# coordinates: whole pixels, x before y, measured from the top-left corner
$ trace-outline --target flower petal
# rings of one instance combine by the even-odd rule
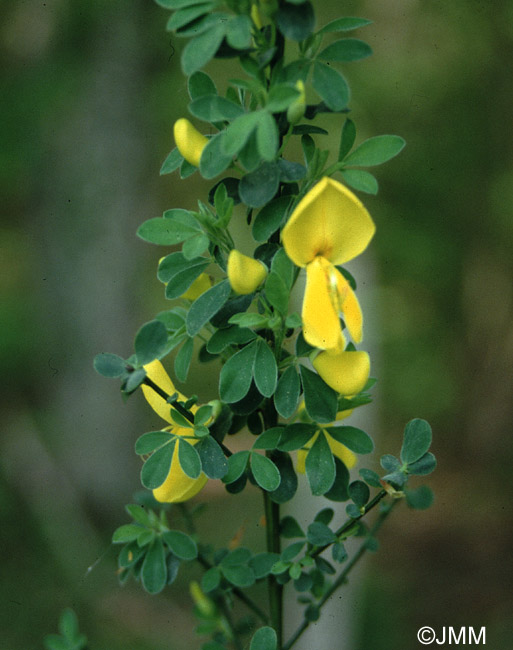
[[[204,486],[208,480],[205,474],[202,473],[197,479],[193,479],[187,476],[182,469],[179,463],[178,454],[178,448],[176,448],[167,478],[162,485],[152,491],[156,500],[163,503],[176,503],[185,501],[195,496]],[[178,433],[175,429],[173,432]]]
[[[327,439],[329,446],[333,454],[342,461],[347,468],[350,469],[356,464],[357,458],[355,454],[344,445],[333,438],[328,434]]]
[[[232,288],[236,293],[244,295],[252,293],[263,281],[267,274],[267,269],[264,264],[233,249],[230,252],[227,267],[227,272],[229,281]]]
[[[212,283],[210,277],[207,273],[201,273],[196,279],[185,293],[180,297],[187,299],[191,301],[195,300],[212,286]]]
[[[340,394],[346,396],[358,394],[364,387],[368,379],[370,371],[370,359],[368,353],[364,351],[345,351],[335,354],[328,351],[323,351],[313,361],[313,365],[317,372],[328,385]]]
[[[295,209],[282,232],[282,239],[287,255],[297,266],[304,267],[317,256],[323,256],[334,264],[342,264],[352,259],[365,250],[375,232],[375,224],[366,209],[356,196],[346,187],[330,178],[325,177],[308,192]]]
[[[303,334],[305,339],[309,344],[322,349],[328,349],[342,350],[345,344],[338,313],[338,299],[336,293],[336,287],[332,287],[331,276],[332,265],[321,257],[316,257],[306,268],[307,278],[302,310]]]
[[[150,379],[164,391],[168,394],[171,395],[177,392],[175,387],[160,361],[156,360],[144,366],[148,378]],[[149,386],[142,384],[142,390],[145,398],[154,411],[164,420],[172,424],[174,423],[170,415],[171,406]],[[178,392],[180,401],[186,401],[185,397]]]
[[[181,155],[192,165],[199,167],[201,155],[209,140],[195,128],[190,121],[185,118],[179,118],[174,125],[174,137],[176,145]]]
[[[361,342],[363,335],[363,314],[358,300],[355,293],[352,289],[347,279],[333,266],[334,277],[336,277],[337,291],[340,298],[340,306],[346,326],[353,340],[357,343]]]

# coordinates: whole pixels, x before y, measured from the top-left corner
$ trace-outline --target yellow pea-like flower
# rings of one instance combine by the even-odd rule
[[[192,165],[199,167],[202,152],[209,140],[197,130],[190,121],[185,118],[179,118],[174,125],[174,137],[177,148],[184,159]]]
[[[229,253],[227,268],[227,272],[229,281],[232,288],[236,293],[244,295],[252,293],[265,280],[267,273],[267,269],[263,263],[245,255],[234,249]]]
[[[195,496],[205,485],[208,477],[202,472],[198,478],[194,479],[186,475],[180,465],[178,457],[178,446],[180,442],[178,439],[169,472],[163,484],[152,491],[156,500],[163,503],[176,503],[185,501]],[[180,427],[172,420],[170,413],[170,405],[150,387],[143,384],[142,388],[144,396],[149,404],[158,415],[172,426],[164,428],[179,436],[191,436],[191,429]],[[144,366],[148,377],[170,396],[177,392],[171,380],[160,362],[156,360]],[[184,396],[178,393],[179,401],[187,401]],[[189,443],[194,445],[199,441],[190,438]],[[194,413],[198,408],[194,406],[190,409]]]
[[[193,301],[195,300],[212,286],[211,280],[208,274],[202,272],[191,285],[189,288],[181,297]]]
[[[282,232],[282,240],[287,255],[298,267],[306,267],[306,285],[302,309],[303,333],[305,341],[318,348],[339,352],[343,350],[345,343],[340,324],[339,313],[343,315],[348,331],[355,342],[361,342],[363,317],[356,295],[345,278],[336,267],[352,259],[364,251],[375,233],[374,222],[361,202],[348,188],[326,176],[306,194],[296,207]]]
[[[333,455],[340,459],[349,470],[357,463],[357,458],[355,454],[344,445],[333,438],[328,434],[326,434],[326,438]],[[311,448],[321,432],[319,430],[305,446],[297,452],[297,471],[304,474],[306,470],[306,458]]]
[[[364,351],[343,351],[339,353],[332,353],[329,351],[323,351],[312,362],[314,367],[323,380],[332,388],[340,394],[346,396],[358,394],[364,387],[369,377],[370,371],[370,359],[368,353]]]

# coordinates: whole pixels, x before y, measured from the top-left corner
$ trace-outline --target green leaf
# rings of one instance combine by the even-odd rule
[[[271,397],[276,389],[277,377],[277,367],[275,358],[269,346],[263,339],[259,338],[256,342],[256,348],[253,373],[256,386],[260,393],[265,397]]]
[[[151,489],[155,489],[163,484],[169,472],[173,456],[175,449],[176,443],[174,440],[155,451],[144,464],[141,471],[141,481],[144,487]]]
[[[416,475],[428,475],[436,469],[437,463],[435,456],[430,452],[428,452],[419,459],[413,463],[408,464],[407,470],[409,474]]]
[[[250,453],[249,451],[240,451],[242,452],[237,452],[228,458],[228,473],[223,477],[223,481],[226,485],[234,482],[240,478],[244,472],[246,468]]]
[[[239,50],[244,50],[251,47],[251,36],[252,22],[248,15],[240,14],[239,15],[231,17],[227,26],[227,42],[232,47]]]
[[[248,566],[242,565],[227,566],[221,565],[222,572],[227,581],[236,586],[244,588],[251,586],[255,583],[255,575],[253,569]]]
[[[289,290],[281,276],[278,273],[272,272],[266,277],[265,288],[265,295],[272,306],[283,315],[286,315],[288,308],[289,294]]]
[[[201,295],[192,303],[187,316],[186,325],[187,331],[190,336],[195,336],[202,328],[222,307],[227,300],[231,292],[230,284],[228,280],[224,280],[215,285]]]
[[[296,492],[298,487],[298,479],[291,459],[289,454],[283,452],[275,451],[272,456],[272,459],[279,471],[281,479],[278,488],[271,492],[270,495],[272,501],[279,504],[283,504],[292,499]]]
[[[224,152],[224,142],[227,131],[222,131],[211,138],[203,150],[200,159],[200,174],[206,179],[211,179],[225,171],[232,161],[232,155]]]
[[[428,422],[422,419],[417,418],[410,421],[406,426],[404,432],[403,444],[401,450],[400,457],[403,463],[413,463],[421,458],[430,448],[432,441],[432,431]]]
[[[210,479],[220,479],[224,477],[228,470],[228,463],[220,446],[211,436],[207,436],[200,441],[195,447],[199,454],[202,470]]]
[[[157,4],[167,9],[175,10],[201,3],[204,0],[156,0]]]
[[[153,543],[148,550],[143,561],[141,573],[141,578],[144,589],[151,594],[157,594],[163,590],[167,581],[167,572],[166,557],[162,541],[160,537],[156,537]]]
[[[348,554],[343,544],[341,543],[337,543],[332,546],[332,556],[333,560],[340,563],[344,562],[348,558]]]
[[[218,588],[220,584],[222,575],[218,567],[212,567],[202,576],[201,584],[202,589],[206,594]]]
[[[353,519],[358,519],[362,516],[362,512],[360,511],[359,507],[352,503],[346,506],[346,514]]]
[[[139,525],[135,524],[127,524],[117,528],[112,537],[112,544],[127,543],[136,540],[139,536],[141,532],[146,530]]]
[[[171,441],[175,437],[167,431],[155,431],[153,432],[146,433],[139,437],[135,445],[135,452],[139,455],[144,455],[152,452],[158,448]]]
[[[343,126],[341,133],[341,137],[338,156],[338,160],[341,161],[347,154],[351,149],[354,143],[356,136],[356,128],[354,122],[349,118],[347,118]]]
[[[284,111],[288,108],[289,105],[299,97],[299,90],[292,84],[278,84],[271,87],[266,106],[267,110],[272,113],[276,113]]]
[[[190,536],[181,531],[175,530],[169,530],[162,534],[163,539],[175,556],[185,561],[191,561],[197,558],[198,552],[196,543]]]
[[[301,551],[305,545],[305,541],[300,541],[292,544],[285,548],[281,554],[281,562],[289,562],[293,560]]]
[[[346,107],[349,101],[350,93],[347,83],[341,73],[326,64],[316,61],[314,65],[313,79],[312,80],[313,87],[317,93],[329,108],[334,111],[340,111]]]
[[[165,212],[162,218],[157,217],[144,222],[138,229],[137,234],[140,238],[148,242],[160,245],[175,245],[184,241],[194,235],[201,232],[201,226],[191,213],[182,209],[173,209]]]
[[[360,60],[372,55],[372,48],[366,43],[358,39],[349,38],[345,38],[334,42],[329,45],[318,54],[318,58],[325,61],[348,62]]]
[[[217,95],[217,90],[215,84],[208,74],[202,71],[197,71],[190,76],[188,80],[188,89],[191,100],[195,100],[205,95]]]
[[[343,169],[341,174],[346,184],[355,189],[369,194],[376,195],[379,188],[377,179],[373,175],[366,171],[362,170],[348,169]]]
[[[332,21],[319,30],[318,34],[343,31],[350,31],[370,24],[373,22],[366,19],[354,17],[342,17]]]
[[[325,524],[319,521],[315,521],[309,525],[307,531],[307,538],[309,542],[315,546],[324,546],[333,543],[336,539],[336,537],[332,530]]]
[[[274,402],[277,412],[285,419],[291,417],[296,410],[299,399],[301,385],[298,373],[294,366],[289,366],[279,379],[274,397]]]
[[[189,76],[207,64],[215,55],[225,35],[226,27],[222,22],[214,25],[206,31],[197,36],[188,42],[183,51],[181,61],[183,73],[187,76]]]
[[[428,509],[432,504],[434,500],[434,495],[431,489],[427,486],[421,486],[415,489],[405,488],[406,501],[409,507],[420,510]]]
[[[346,165],[365,166],[372,166],[379,165],[389,160],[399,154],[406,144],[404,139],[399,136],[393,135],[383,135],[370,138],[366,140],[355,149],[345,160]]]
[[[250,650],[277,650],[277,636],[275,631],[272,627],[265,626],[256,631],[252,638],[250,646]]]
[[[265,577],[271,573],[272,566],[279,560],[279,555],[276,553],[267,553],[263,552],[253,556],[249,561],[249,565],[253,570],[257,580]]]
[[[245,327],[240,327],[235,325],[224,329],[217,330],[208,341],[207,346],[207,351],[212,354],[221,354],[225,349],[231,345],[245,344],[256,338],[255,332]]]
[[[272,258],[271,271],[278,274],[284,281],[288,289],[291,289],[293,284],[295,274],[294,265],[293,263],[287,255],[284,248],[279,248]]]
[[[398,470],[401,466],[400,461],[394,456],[390,454],[386,454],[380,457],[380,463],[383,469],[388,472],[394,472]]]
[[[325,436],[323,432],[321,432],[308,452],[305,463],[307,476],[313,496],[319,496],[325,494],[332,486],[334,482],[336,473],[335,464],[332,453]]]
[[[188,260],[196,259],[206,251],[209,245],[210,241],[208,237],[204,232],[200,232],[186,240],[182,247],[182,252],[185,258]]]
[[[268,317],[262,314],[254,313],[237,313],[230,317],[229,322],[238,325],[242,328],[261,328],[266,326],[268,322]]]
[[[334,427],[330,427],[326,429],[327,433],[339,442],[343,444],[352,451],[358,454],[367,454],[372,452],[374,448],[374,444],[371,437],[364,431],[358,428],[350,426],[338,426]]]
[[[214,2],[203,2],[199,3],[190,3],[192,6],[181,9],[177,11],[170,17],[166,26],[166,31],[174,31],[190,23],[201,16],[211,11],[216,6]]]
[[[264,432],[258,436],[252,448],[262,450],[274,450],[278,445],[282,434],[284,430],[284,427],[279,426],[268,429]]]
[[[199,455],[194,446],[182,438],[178,442],[178,457],[181,468],[187,476],[193,479],[197,479],[201,473],[201,463]]]
[[[130,394],[136,390],[144,381],[146,377],[146,371],[142,368],[135,370],[129,374],[128,378],[122,388],[125,394]]]
[[[229,403],[237,402],[246,396],[251,385],[255,362],[256,350],[257,352],[256,342],[252,342],[229,359],[223,367],[220,374],[220,384],[219,389],[221,398],[224,402]]]
[[[333,508],[324,508],[318,512],[314,519],[315,522],[320,522],[326,525],[329,525],[333,518],[335,514]]]
[[[182,295],[208,266],[210,262],[207,259],[199,257],[188,261],[181,252],[176,252],[164,257],[159,264],[157,276],[160,281],[166,284],[166,298],[173,299]]]
[[[274,119],[270,113],[263,111],[259,113],[259,120],[257,128],[257,147],[261,157],[267,161],[272,161],[276,154],[278,147],[279,134],[278,133],[278,128]]]
[[[285,516],[281,521],[280,527],[281,535],[286,538],[305,537],[305,534],[302,530],[297,521],[293,517],[289,516]]]
[[[230,121],[243,114],[244,110],[240,105],[216,94],[204,95],[192,101],[188,107],[191,114],[200,119],[209,122]]]
[[[252,233],[255,240],[259,242],[267,241],[275,231],[279,228],[287,213],[287,210],[291,200],[291,196],[281,196],[267,203],[256,216],[252,228]]]
[[[318,374],[301,365],[300,370],[304,394],[305,404],[306,411],[312,420],[321,423],[328,423],[332,422],[336,419],[337,407],[337,393],[324,382]]]
[[[365,482],[357,480],[350,483],[348,490],[349,496],[356,506],[361,507],[366,505],[370,497],[370,492],[369,488]]]
[[[84,647],[84,642],[85,638],[80,635],[77,615],[75,613],[71,608],[66,608],[62,613],[59,620],[58,628],[61,635],[71,643],[73,644],[73,648],[70,650],[79,650]]]
[[[131,516],[133,520],[145,527],[149,527],[152,526],[152,519],[150,518],[151,510],[149,512],[145,507],[135,504],[128,504],[125,508],[126,512]]]
[[[153,320],[143,325],[136,334],[134,346],[138,364],[141,366],[145,365],[156,359],[160,359],[166,351],[168,337],[166,327],[161,321]]]
[[[377,488],[381,487],[379,475],[375,472],[365,468],[359,469],[359,474],[366,483],[372,487],[376,487]]]
[[[297,5],[290,2],[281,2],[276,19],[279,30],[286,38],[297,41],[303,41],[313,32],[315,25],[315,16],[313,7],[311,3],[307,1]]]
[[[177,169],[181,165],[184,160],[183,156],[180,154],[179,150],[175,147],[168,155],[164,161],[160,170],[160,175],[163,175],[171,173]]]
[[[279,158],[277,162],[280,170],[280,177],[282,182],[287,183],[294,183],[303,179],[306,175],[307,171],[305,167],[299,163],[289,161],[282,158]]]
[[[109,353],[99,353],[94,360],[94,368],[102,376],[110,378],[116,378],[125,375],[126,371],[126,361],[117,355]]]
[[[281,479],[279,471],[275,464],[267,457],[255,452],[251,454],[250,460],[251,470],[256,481],[261,488],[269,492],[276,490],[278,488]]]
[[[196,172],[198,168],[190,163],[188,161],[184,159],[180,167],[180,177],[182,180],[187,178],[194,174]]]
[[[260,118],[260,112],[249,112],[239,116],[229,125],[225,132],[225,136],[222,143],[222,149],[225,155],[233,156],[237,154],[243,147],[253,131],[258,125]]]
[[[279,444],[278,449],[285,452],[295,451],[304,447],[315,434],[317,428],[315,424],[299,423],[294,423],[286,427],[283,433]]]
[[[179,381],[184,382],[186,381],[193,353],[193,344],[194,342],[192,338],[188,338],[180,349],[175,359],[174,366],[175,374]]]
[[[335,502],[345,502],[348,498],[349,472],[345,464],[336,457],[334,457],[335,465],[335,479],[333,484],[329,491],[324,494],[324,497]]]
[[[264,162],[258,169],[242,177],[239,186],[239,194],[241,199],[247,206],[256,208],[260,207],[272,200],[278,190],[280,179],[279,168],[276,163]]]

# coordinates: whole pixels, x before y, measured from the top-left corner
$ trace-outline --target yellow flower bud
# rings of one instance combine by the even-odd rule
[[[203,150],[208,142],[208,139],[203,135],[185,118],[181,118],[174,123],[174,137],[176,145],[181,155],[192,165],[199,167],[200,160]]]
[[[245,255],[234,249],[229,254],[227,269],[228,278],[232,288],[236,293],[244,295],[252,293],[264,280],[267,274],[267,269],[263,263]]]
[[[260,30],[263,26],[262,19],[257,5],[253,4],[251,8],[250,16],[255,26]]]
[[[295,85],[297,89],[300,93],[298,97],[290,104],[287,110],[287,119],[290,124],[294,125],[298,123],[303,117],[305,112],[306,104],[306,99],[304,82],[302,80],[298,80]]]
[[[190,583],[190,593],[193,600],[195,604],[198,608],[202,615],[208,617],[212,617],[216,611],[214,603],[203,592],[199,584],[195,581]]]
[[[370,359],[368,353],[363,351],[345,351],[337,353],[333,353],[326,351],[320,353],[312,362],[314,367],[323,380],[332,388],[340,394],[346,396],[354,395],[360,392],[365,385],[368,379],[370,371]]]
[[[202,273],[192,284],[189,288],[181,297],[193,301],[197,299],[201,295],[210,288],[212,284],[210,277],[206,273]]]

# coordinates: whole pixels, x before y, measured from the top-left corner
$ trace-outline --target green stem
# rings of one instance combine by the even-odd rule
[[[319,602],[318,606],[319,610],[335,592],[345,583],[350,572],[363,556],[367,550],[367,539],[359,548],[355,554],[347,564],[342,572],[328,589]],[[290,650],[310,625],[310,621],[305,618],[294,634],[283,646],[282,650]],[[381,512],[373,527],[370,530],[368,536],[374,536],[379,530],[397,502],[395,501],[390,504],[386,509]]]
[[[266,530],[267,552],[281,554],[280,533],[279,529],[280,521],[280,509],[278,504],[272,501],[268,492],[263,491],[266,523]],[[283,586],[277,582],[275,576],[269,574],[268,579],[268,587],[271,621],[271,625],[276,631],[278,642],[278,650],[281,649],[283,638]]]

